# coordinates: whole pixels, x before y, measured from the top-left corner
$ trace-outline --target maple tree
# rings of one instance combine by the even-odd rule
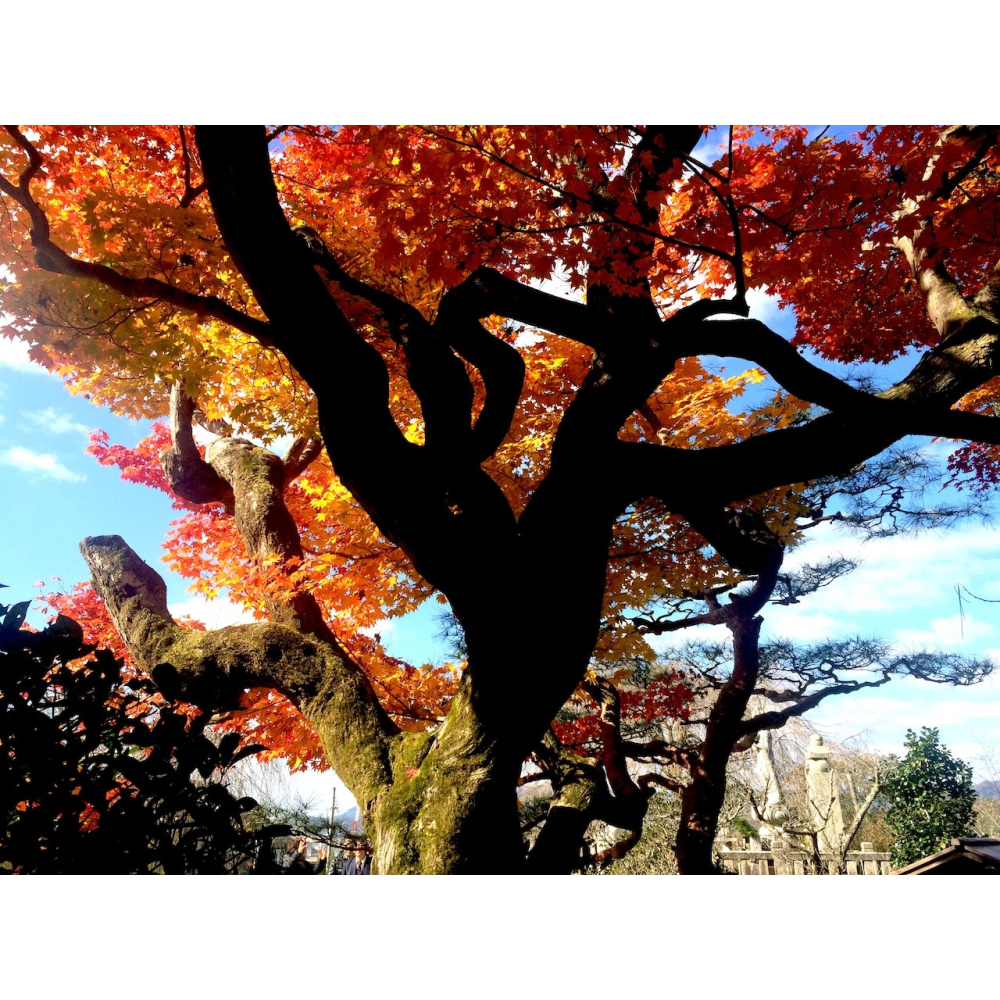
[[[0,150],[0,258],[13,276],[3,295],[11,332],[32,340],[32,357],[63,377],[70,389],[124,414],[171,419],[131,452],[99,439],[94,452],[133,478],[171,490],[182,513],[169,542],[171,563],[209,597],[223,588],[259,613],[261,621],[209,632],[182,627],[168,615],[164,582],[117,535],[87,539],[82,546],[95,591],[136,665],[168,692],[218,714],[294,758],[331,764],[362,804],[379,872],[568,871],[579,862],[581,838],[592,819],[640,831],[651,789],[630,776],[613,663],[644,648],[631,612],[667,596],[725,595],[739,655],[719,694],[718,756],[734,747],[759,670],[757,612],[777,584],[784,552],[816,516],[814,483],[837,481],[911,433],[969,441],[953,460],[954,475],[992,483],[1000,424],[993,415],[997,361],[997,131],[986,127],[873,128],[851,138],[812,138],[804,127],[720,129],[712,163],[694,154],[706,133],[700,126],[133,128],[8,126]],[[390,658],[371,632],[377,622],[441,595],[461,625],[465,661],[432,669]],[[713,768],[684,792],[682,872],[711,871]],[[912,371],[883,393],[854,386],[804,358],[800,346],[833,360],[889,360],[913,352]],[[550,772],[556,790],[543,827],[526,853],[518,824],[516,787],[529,755]],[[562,742],[552,720],[577,690],[599,699],[599,753],[583,757]],[[766,288],[798,321],[791,343],[749,316],[747,291]],[[764,371],[780,386],[769,405],[741,414],[736,399]],[[658,711],[683,712],[686,695],[682,675],[658,692]],[[725,378],[701,358],[740,358],[755,369]],[[285,436],[292,440],[284,460],[265,447]],[[193,432],[196,422],[213,436],[205,448]]]

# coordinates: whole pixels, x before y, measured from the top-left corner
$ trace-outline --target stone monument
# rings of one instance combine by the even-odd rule
[[[788,821],[789,814],[777,776],[774,759],[772,732],[766,729],[758,732],[756,742],[757,758],[755,771],[762,788],[762,804],[759,811],[763,820],[768,826],[780,831]],[[771,836],[762,830],[762,835]]]
[[[825,746],[821,735],[815,733],[811,738],[805,761],[806,789],[811,823],[818,834],[818,847],[821,852],[839,852],[844,833],[844,822],[840,803],[839,784],[830,764],[831,751]]]

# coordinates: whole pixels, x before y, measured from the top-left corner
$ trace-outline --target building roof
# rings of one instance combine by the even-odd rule
[[[953,838],[950,847],[913,863],[894,873],[898,875],[929,874],[1000,874],[1000,840],[988,838]]]

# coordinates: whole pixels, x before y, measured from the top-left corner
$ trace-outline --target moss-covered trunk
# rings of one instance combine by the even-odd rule
[[[472,708],[468,684],[461,687],[443,725],[433,733],[399,734],[392,743],[392,784],[362,808],[375,850],[373,870],[379,874],[513,874],[523,870],[524,854],[519,827],[516,789],[521,760],[489,737]]]

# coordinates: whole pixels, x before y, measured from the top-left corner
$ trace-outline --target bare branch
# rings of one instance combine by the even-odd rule
[[[856,835],[871,807],[883,786],[883,779],[881,771],[877,771],[865,799],[856,809],[850,824],[844,832],[840,847],[840,864],[844,863],[850,845]]]

